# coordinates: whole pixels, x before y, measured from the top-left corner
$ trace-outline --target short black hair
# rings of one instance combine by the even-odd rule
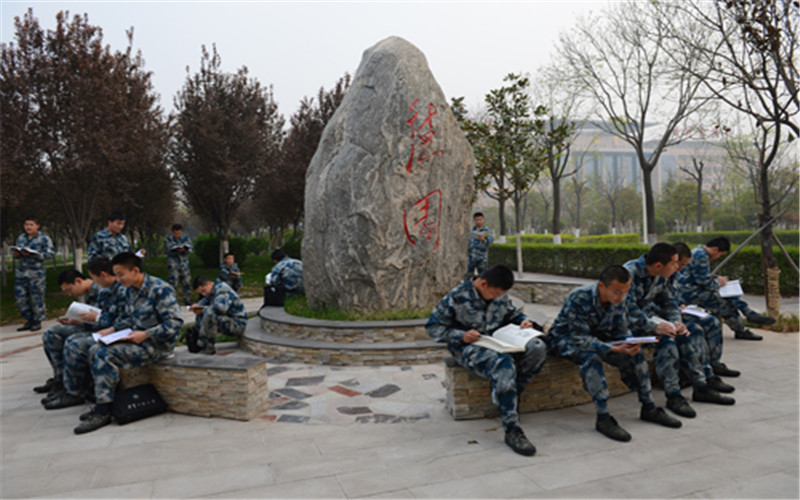
[[[67,269],[60,272],[57,280],[59,285],[66,284],[74,284],[78,278],[85,279],[84,275],[79,271],[75,269]]]
[[[495,288],[499,288],[506,291],[511,289],[514,283],[514,276],[512,271],[508,267],[501,265],[496,265],[493,267],[488,269],[481,274],[480,278],[487,281],[488,286]]]
[[[688,246],[688,245],[682,242],[678,242],[673,244],[678,254],[679,259],[691,258],[691,251]]]
[[[476,217],[481,216],[479,217],[484,217],[484,214],[481,212],[475,212],[473,215],[473,220]]]
[[[106,272],[109,275],[114,276],[113,267],[111,263],[111,260],[106,257],[98,257],[88,262],[87,267],[88,272],[95,275],[99,276],[102,272]]]
[[[177,224],[173,224],[171,228],[172,231],[182,230],[183,228],[181,224],[175,223]]]
[[[271,259],[275,261],[279,261],[286,257],[286,256],[285,252],[281,249],[277,249],[273,251],[271,255]]]
[[[667,264],[671,261],[673,256],[677,254],[677,251],[673,245],[665,242],[660,242],[655,244],[645,256],[645,263],[648,265],[652,265],[658,263]]]
[[[232,252],[227,252],[223,255],[223,259],[230,255],[230,256],[234,256],[235,258],[235,254]]]
[[[125,216],[122,212],[118,211],[112,211],[107,217],[107,223],[108,221],[121,220],[126,220]]]
[[[23,224],[28,221],[32,221],[38,225],[41,225],[39,219],[36,217],[28,216],[23,219]]]
[[[205,285],[211,281],[209,278],[203,275],[198,275],[193,281],[193,289],[196,289],[200,287]]]
[[[727,237],[723,236],[720,236],[713,238],[704,245],[711,248],[716,248],[722,252],[726,252],[730,251],[731,245],[730,241]]]
[[[609,286],[613,280],[622,284],[628,283],[630,280],[630,273],[623,265],[611,265],[602,270],[599,277],[599,281],[602,282],[605,286]]]
[[[136,267],[142,272],[142,266],[141,259],[131,252],[122,252],[113,257],[111,262],[112,266],[120,265],[130,270]]]

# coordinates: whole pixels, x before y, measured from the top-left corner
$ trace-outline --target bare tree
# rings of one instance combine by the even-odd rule
[[[705,164],[703,160],[698,161],[697,158],[692,157],[692,168],[681,166],[680,170],[687,174],[690,178],[694,180],[696,184],[696,232],[702,232],[702,205],[703,183],[703,175]]]
[[[663,9],[670,9],[673,3],[639,2],[630,0],[622,3],[615,4],[600,17],[583,19],[573,31],[561,37],[558,52],[566,76],[579,85],[584,95],[594,103],[593,112],[600,117],[599,128],[629,143],[635,151],[643,178],[648,240],[655,241],[654,222],[655,208],[651,176],[665,149],[682,141],[692,133],[692,127],[688,122],[706,101],[697,95],[703,78],[699,71],[693,67],[693,52],[685,51],[668,56],[674,49],[668,44],[667,27],[661,19]],[[656,120],[660,122],[654,148],[648,149],[647,128]]]

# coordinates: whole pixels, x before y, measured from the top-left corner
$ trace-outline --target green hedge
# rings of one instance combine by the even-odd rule
[[[627,233],[614,235],[610,234],[596,235],[591,235],[576,237],[571,233],[562,233],[561,238],[563,244],[638,244],[641,240],[640,235]],[[551,244],[553,240],[552,234],[524,234],[520,237],[523,243],[545,244]],[[516,242],[516,235],[508,235],[507,242]]]
[[[523,271],[596,279],[606,266],[617,263],[622,264],[629,260],[637,258],[648,251],[649,246],[640,244],[624,245],[597,244],[575,245],[532,244],[522,243]],[[732,279],[739,279],[746,293],[764,294],[764,287],[761,266],[760,248],[747,246],[731,259],[720,272]],[[795,296],[800,295],[797,276],[781,251],[776,246],[775,251],[781,272],[780,287],[782,296]],[[502,264],[516,270],[516,247],[514,243],[491,245],[489,258],[491,264]],[[787,250],[796,263],[799,252],[798,246],[786,246]]]
[[[219,251],[219,235],[202,234],[195,239],[193,247],[194,252],[202,261],[205,267],[218,267],[220,262]],[[233,236],[229,238],[229,251],[234,254],[236,262],[241,266],[246,262],[247,254],[247,239]]]
[[[661,239],[672,243],[683,242],[691,246],[703,244],[716,237],[725,236],[729,238],[732,244],[739,245],[747,239],[754,231],[746,230],[748,231],[719,231],[696,233],[697,232],[675,233],[667,233]],[[797,246],[800,242],[800,231],[796,230],[776,230],[774,232],[784,246]],[[760,235],[750,241],[747,245],[760,246]]]

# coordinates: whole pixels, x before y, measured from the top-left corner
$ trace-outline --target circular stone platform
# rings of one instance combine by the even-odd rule
[[[344,366],[368,366],[430,363],[440,361],[447,352],[443,344],[432,341],[423,328],[428,319],[388,321],[333,321],[299,317],[288,314],[282,307],[267,307],[260,308],[258,313],[261,329],[246,331],[240,343],[242,348],[258,355],[284,361]]]

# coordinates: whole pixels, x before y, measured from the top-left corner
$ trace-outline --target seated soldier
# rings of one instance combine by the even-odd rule
[[[714,278],[711,274],[710,262],[721,257],[730,250],[730,241],[725,237],[717,237],[712,239],[704,245],[699,246],[691,251],[691,260],[681,273],[679,277],[679,283],[682,296],[682,302],[688,305],[694,304],[706,309],[712,314],[720,317],[734,332],[734,338],[748,340],[762,340],[762,336],[755,334],[744,326],[740,313],[744,314],[747,320],[759,325],[769,325],[775,323],[775,319],[757,313],[740,297],[723,298],[719,294],[719,288],[727,283],[727,279],[723,277]]]
[[[128,328],[132,330],[127,337],[108,345],[98,342],[90,347],[87,359],[90,365],[96,403],[91,412],[82,416],[82,422],[73,430],[77,434],[90,432],[109,424],[111,420],[110,412],[116,388],[120,378],[120,370],[154,363],[171,354],[183,321],[181,312],[172,287],[161,279],[153,277],[141,270],[141,259],[129,252],[122,252],[112,259],[114,274],[123,286],[127,288],[125,309],[117,318],[113,326],[97,332],[102,336]],[[72,391],[76,384],[65,379],[66,394],[47,409],[61,408],[82,403],[84,398]],[[69,377],[70,370],[64,372]]]
[[[525,435],[519,424],[518,406],[520,394],[542,367],[546,359],[546,346],[540,338],[533,338],[527,343],[525,353],[501,353],[474,344],[481,335],[490,335],[499,328],[512,323],[525,328],[543,329],[528,319],[526,315],[514,307],[506,293],[514,284],[513,272],[505,266],[494,266],[475,279],[463,282],[451,290],[435,307],[426,325],[427,332],[435,341],[444,343],[458,364],[491,381],[492,400],[500,410],[502,424],[505,431],[505,443],[516,452],[528,456],[535,455],[536,449]]]
[[[241,337],[246,327],[248,318],[246,310],[239,297],[228,285],[220,280],[213,282],[206,277],[201,275],[195,278],[193,285],[195,289],[202,297],[200,301],[189,308],[196,314],[195,326],[187,331],[187,344],[190,352],[199,352],[203,354],[215,354],[215,338],[219,334]]]
[[[43,405],[48,399],[63,391],[63,350],[67,338],[74,334],[88,330],[97,318],[97,313],[88,312],[80,314],[81,320],[58,318],[57,324],[46,330],[42,336],[43,349],[53,370],[53,378],[47,380],[44,385],[35,387],[34,391],[38,393],[49,393],[42,401]],[[90,279],[85,279],[82,273],[74,269],[68,269],[61,272],[58,277],[58,282],[62,291],[81,302],[91,306],[100,307],[101,286]]]
[[[609,344],[632,336],[628,329],[626,296],[631,287],[630,273],[623,266],[613,265],[603,270],[597,283],[582,286],[571,291],[565,300],[562,308],[550,329],[545,339],[552,354],[568,359],[579,365],[584,388],[591,396],[597,411],[596,430],[613,440],[628,441],[632,438],[610,414],[607,407],[609,393],[604,372],[603,361],[619,369],[623,383],[637,394],[641,404],[640,419],[673,428],[681,427],[681,422],[667,414],[664,409],[656,406],[652,398],[650,379],[647,363],[641,351],[641,344],[621,343]]]
[[[220,263],[218,275],[218,279],[226,283],[237,293],[242,285],[241,273],[239,269],[238,265],[235,261],[235,255],[231,252],[229,252],[224,255],[222,264]]]
[[[300,260],[289,258],[281,249],[277,249],[272,253],[271,257],[275,264],[271,271],[266,277],[266,284],[277,287],[284,292],[291,295],[304,295],[304,289],[302,263]]]

